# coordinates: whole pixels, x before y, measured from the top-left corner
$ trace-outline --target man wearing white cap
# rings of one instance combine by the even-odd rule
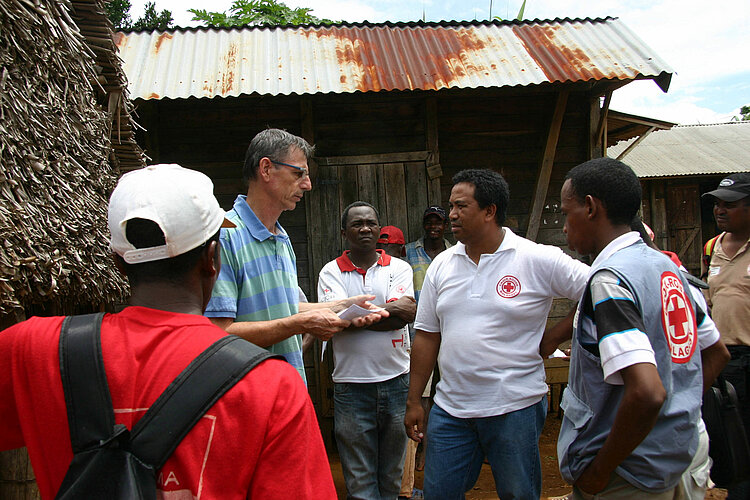
[[[115,264],[127,276],[131,286],[130,306],[119,313],[104,315],[101,326],[101,350],[116,423],[131,429],[167,387],[193,359],[226,333],[202,316],[221,265],[218,250],[218,229],[228,223],[213,194],[213,185],[206,175],[174,165],[155,165],[124,175],[111,195],[108,218]],[[205,412],[156,475],[160,498],[335,498],[335,492],[314,410],[301,380],[286,362],[268,358],[241,379]],[[0,450],[27,446],[42,498],[53,498],[60,487],[73,456],[59,358],[59,338],[64,317],[32,318],[0,332]],[[295,480],[281,483],[277,472],[282,468]]]
[[[314,148],[302,138],[279,129],[269,128],[257,134],[248,147],[243,168],[243,176],[248,185],[247,195],[238,196],[227,216],[237,227],[222,231],[220,242],[223,265],[205,313],[218,326],[276,354],[282,355],[305,378],[303,359],[302,333],[309,333],[322,340],[329,340],[333,334],[349,326],[362,327],[380,320],[384,313],[379,312],[348,322],[333,313],[355,303],[367,307],[374,296],[361,296],[326,304],[300,303],[295,254],[289,236],[277,220],[283,211],[294,209],[305,193],[312,188],[308,167]]]

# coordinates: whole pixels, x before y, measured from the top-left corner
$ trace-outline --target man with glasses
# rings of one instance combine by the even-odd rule
[[[363,327],[388,315],[380,311],[349,321],[339,318],[335,312],[355,303],[365,307],[371,306],[365,301],[371,296],[359,296],[324,304],[300,303],[297,279],[296,258],[288,235],[277,220],[283,211],[292,210],[312,186],[308,171],[308,161],[315,149],[302,138],[279,129],[269,128],[257,134],[250,143],[244,161],[243,176],[248,185],[247,195],[239,195],[226,216],[237,227],[221,231],[220,239],[222,266],[205,314],[216,325],[257,345],[282,356],[297,369],[305,380],[301,334],[307,332],[322,340],[327,340],[347,326]]]

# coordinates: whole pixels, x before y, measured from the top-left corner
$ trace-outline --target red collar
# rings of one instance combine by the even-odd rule
[[[675,263],[678,267],[678,268],[683,265],[682,264],[677,254],[670,251],[662,251],[663,255],[664,254],[671,259],[673,263]]]
[[[346,250],[340,257],[336,258],[337,264],[341,272],[356,272],[362,275],[365,275],[367,270],[360,268],[353,264],[349,256],[350,250]],[[382,249],[375,250],[379,253],[379,257],[376,263],[382,266],[389,266],[391,261],[391,256],[387,255]]]

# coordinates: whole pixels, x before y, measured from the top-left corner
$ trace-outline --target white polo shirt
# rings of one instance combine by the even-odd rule
[[[466,254],[465,245],[460,243],[438,255],[428,269],[421,293],[415,324],[418,330],[442,333],[438,360],[441,376],[434,401],[454,417],[467,418],[494,416],[525,408],[540,401],[547,393],[543,361],[538,351],[553,298],[564,297],[577,301],[584,293],[589,267],[569,256],[557,247],[538,244],[517,236],[506,226],[504,240],[494,254],[482,254],[478,266]]]
[[[409,339],[407,327],[391,331],[378,331],[363,329],[336,333],[331,340],[334,360],[333,381],[339,383],[365,383],[386,381],[409,371]],[[377,262],[367,270],[356,267],[349,258],[347,251],[341,256],[325,265],[320,272],[318,282],[318,296],[320,301],[328,302],[356,295],[367,294],[375,295],[374,304],[382,304],[406,296],[414,296],[411,266],[403,260],[392,258],[379,249],[380,256]]]

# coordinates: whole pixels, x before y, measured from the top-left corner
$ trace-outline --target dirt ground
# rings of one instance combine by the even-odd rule
[[[571,491],[571,487],[561,478],[557,464],[556,443],[561,421],[555,412],[548,415],[540,440],[540,450],[543,480],[542,487],[542,499],[564,495]],[[479,479],[473,489],[466,494],[467,500],[474,500],[497,499],[493,477],[489,465],[485,464],[482,469]],[[331,464],[333,476],[339,499],[346,499],[346,490],[340,462],[338,456],[335,452],[329,452],[329,459]],[[706,499],[717,500],[722,500],[726,498],[726,491],[718,488],[707,491]],[[415,471],[415,487],[422,488],[423,472]]]

